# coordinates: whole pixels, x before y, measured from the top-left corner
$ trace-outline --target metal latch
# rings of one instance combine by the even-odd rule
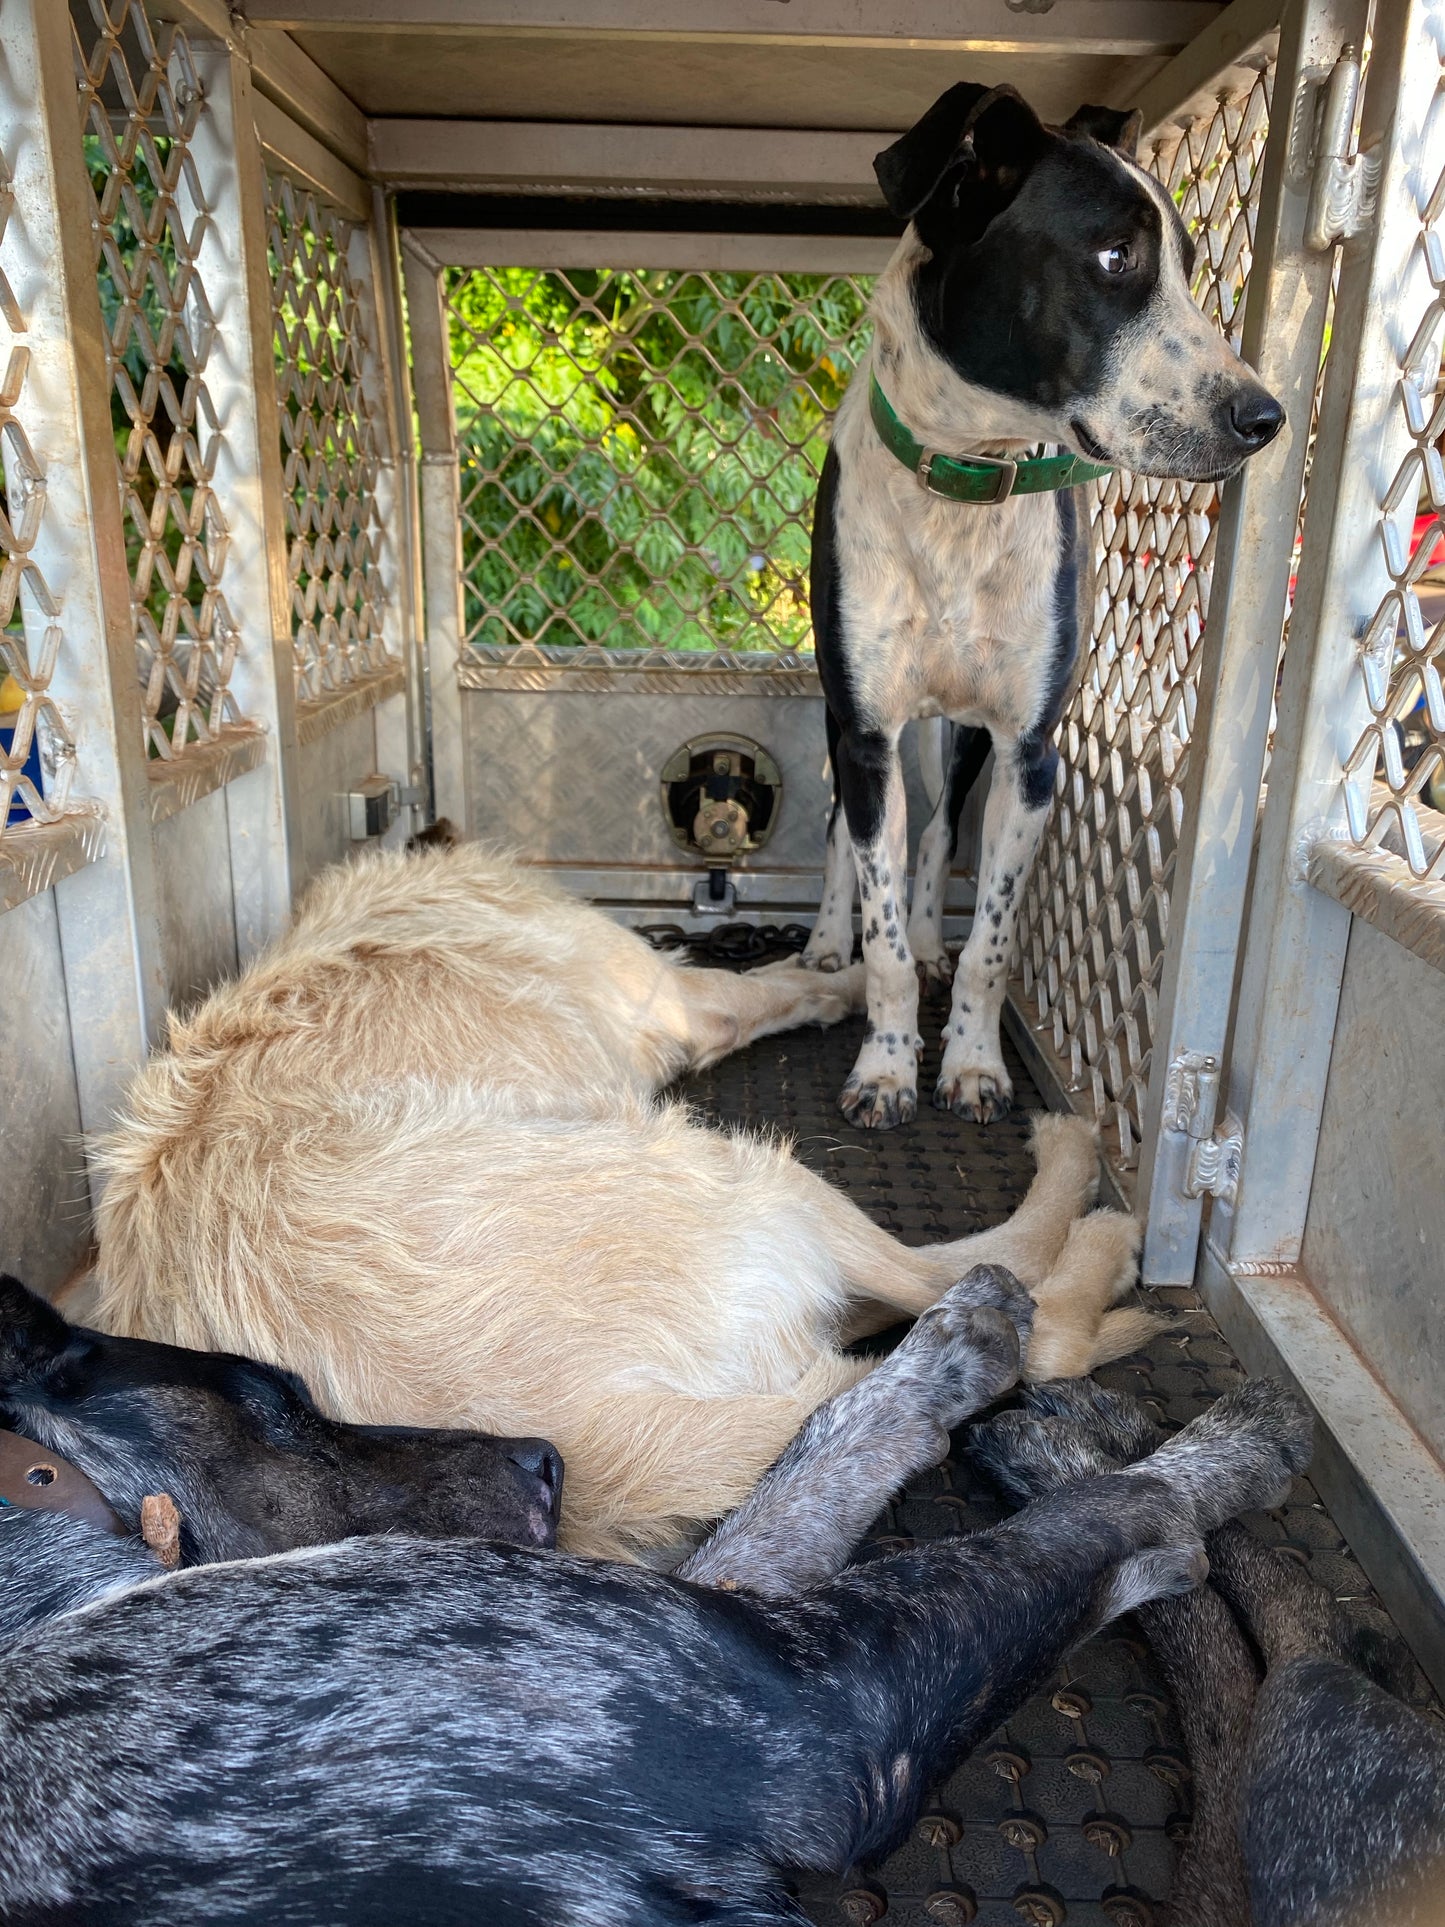
[[[392,804],[395,785],[391,777],[377,773],[369,776],[354,784],[347,794],[349,832],[352,841],[364,841],[382,836],[390,829],[392,821]]]
[[[1378,152],[1350,152],[1361,80],[1361,61],[1356,47],[1346,44],[1323,86],[1323,101],[1313,142],[1313,178],[1304,235],[1305,248],[1320,252],[1363,231],[1374,215],[1382,158]]]
[[[1207,1194],[1232,1203],[1237,1190],[1243,1147],[1242,1128],[1235,1119],[1226,1116],[1224,1132],[1215,1132],[1221,1073],[1217,1056],[1185,1049],[1178,1052],[1168,1068],[1160,1129],[1189,1139],[1181,1189],[1185,1198],[1200,1198]]]

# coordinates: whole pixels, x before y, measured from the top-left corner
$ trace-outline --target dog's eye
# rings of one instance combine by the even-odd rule
[[[1096,258],[1105,273],[1112,276],[1123,274],[1134,266],[1134,251],[1127,243],[1120,243],[1099,252]]]

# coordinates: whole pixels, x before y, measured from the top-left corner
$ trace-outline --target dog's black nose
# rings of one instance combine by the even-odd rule
[[[520,1469],[541,1481],[549,1490],[555,1501],[560,1492],[563,1476],[563,1461],[557,1449],[546,1440],[515,1440],[508,1444],[508,1456]]]
[[[1285,413],[1279,402],[1262,387],[1253,384],[1235,394],[1229,408],[1229,423],[1234,434],[1251,454],[1266,446],[1277,435],[1285,420]]]

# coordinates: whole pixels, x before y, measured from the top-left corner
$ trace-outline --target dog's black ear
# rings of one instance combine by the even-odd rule
[[[889,210],[902,219],[910,219],[932,194],[957,152],[969,114],[991,91],[977,83],[959,82],[947,90],[911,129],[874,158],[874,170]]]
[[[915,220],[928,246],[947,240],[973,242],[1015,196],[1052,137],[1016,90],[1005,85],[989,89],[961,82],[946,93],[911,131],[875,159],[875,171],[892,212]]]
[[[1135,158],[1143,124],[1142,114],[1137,110],[1126,112],[1101,106],[1081,105],[1064,125],[1064,132],[1072,134],[1082,134],[1120,152],[1131,159]]]
[[[0,1273],[0,1376],[24,1373],[44,1367],[66,1349],[71,1340],[71,1327],[60,1313],[11,1275]]]

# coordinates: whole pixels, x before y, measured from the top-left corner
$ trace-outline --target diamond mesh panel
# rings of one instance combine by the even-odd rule
[[[362,378],[366,339],[364,294],[352,272],[347,252],[355,228],[339,212],[280,173],[267,172],[268,231],[297,694],[311,701],[387,666],[377,489],[379,439]]]
[[[54,599],[31,552],[39,534],[46,505],[46,476],[26,430],[27,322],[7,275],[6,232],[14,207],[9,165],[0,151],[0,840],[15,822],[54,820],[64,813],[74,762],[75,746],[48,692],[62,640]],[[42,644],[33,657],[27,645],[23,619],[26,608],[44,624]],[[47,772],[42,786],[40,774],[42,744]]]
[[[236,630],[221,587],[228,542],[226,518],[212,485],[221,436],[205,377],[216,325],[197,260],[209,223],[207,196],[191,150],[205,104],[186,35],[175,26],[153,26],[140,0],[73,0],[72,17],[81,127],[91,184],[117,457],[148,754],[168,759],[217,738],[241,717],[228,687],[237,648]]]
[[[1445,347],[1445,121],[1438,108],[1427,118],[1421,164],[1411,172],[1419,203],[1418,261],[1428,277],[1429,296],[1402,359],[1396,398],[1410,442],[1380,506],[1379,533],[1390,584],[1359,645],[1358,669],[1370,717],[1343,767],[1349,837],[1359,847],[1371,847],[1384,839],[1416,878],[1445,879],[1445,613],[1445,471],[1440,450],[1445,431],[1445,383],[1441,374]],[[1402,316],[1402,337],[1415,317]]]
[[[1062,722],[1056,797],[1024,903],[1021,924],[1022,994],[1062,1062],[1071,1088],[1089,1094],[1112,1155],[1127,1169],[1136,1162],[1154,1032],[1200,665],[1200,642],[1207,616],[1218,504],[1214,485],[1169,484],[1119,473],[1096,485],[1093,518],[1097,597],[1081,682]],[[1166,184],[1199,246],[1194,291],[1202,308],[1237,345],[1250,266],[1259,168],[1268,126],[1272,68],[1144,160]]]
[[[812,654],[807,582],[812,508],[831,417],[866,342],[865,314],[871,278],[821,275],[496,268],[447,274],[446,285],[460,469],[465,660],[539,663],[556,658],[604,665],[616,649],[652,649],[676,667],[706,667],[765,651],[777,666],[797,668]]]

